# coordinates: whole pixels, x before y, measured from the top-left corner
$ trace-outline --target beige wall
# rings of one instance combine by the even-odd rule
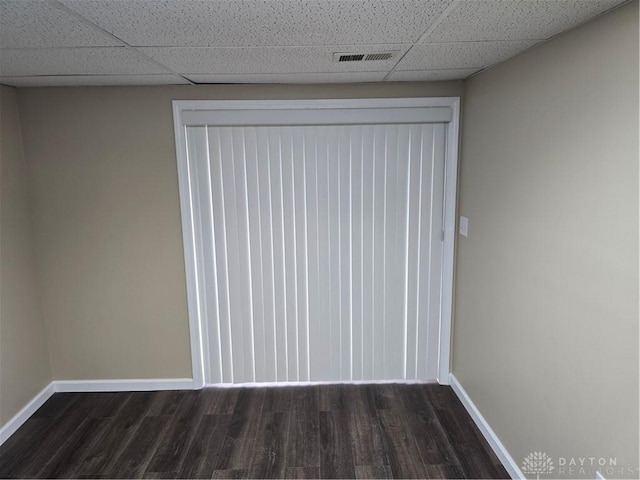
[[[617,457],[619,466],[638,467],[638,2],[634,2],[469,80],[466,84],[460,186],[460,214],[469,217],[469,238],[458,237],[453,371],[518,464],[531,451],[543,451],[556,457]],[[581,477],[595,478],[589,470]]]
[[[237,99],[338,98],[416,96],[459,96],[464,88],[462,82],[427,83],[302,86],[120,87],[108,88],[42,88],[20,89],[19,96],[27,159],[31,174],[35,219],[35,236],[40,259],[44,311],[49,334],[54,379],[153,378],[191,377],[191,370],[184,270],[171,99]]]
[[[13,88],[0,86],[0,427],[4,424],[51,381],[51,371],[36,273],[36,265],[27,187],[27,174],[20,128],[16,92]]]

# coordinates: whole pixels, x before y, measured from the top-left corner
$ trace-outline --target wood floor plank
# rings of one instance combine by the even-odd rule
[[[318,391],[318,405],[319,411],[325,411],[344,410],[347,406],[347,390],[353,387],[351,386],[343,385],[337,384],[339,385],[320,385]]]
[[[289,429],[289,440],[287,446],[287,467],[319,467],[320,458],[319,443],[319,426],[318,411],[314,415],[308,414],[303,417],[303,419],[299,419],[296,412],[292,412],[291,415]]]
[[[36,477],[43,478],[67,478],[71,476],[75,470],[77,464],[82,458],[86,452],[88,447],[103,428],[107,424],[109,420],[105,418],[86,418],[66,441],[54,456],[53,455],[38,473]]]
[[[458,444],[466,442],[470,435],[475,440],[480,441],[470,423],[468,423],[453,411],[449,409],[437,409],[436,412],[437,418],[443,429],[449,441],[453,444]]]
[[[354,460],[351,445],[351,437],[348,426],[349,422],[348,417],[345,411],[337,410],[336,411],[322,412],[319,413],[320,436],[320,472],[321,478],[355,478]]]
[[[252,456],[255,450],[256,437],[242,437],[238,438],[227,435],[224,440],[215,465],[215,470],[248,470],[250,465]]]
[[[247,478],[247,471],[242,469],[229,469],[227,470],[218,470],[214,471],[212,478],[215,479],[240,479]]]
[[[0,478],[15,478],[20,470],[24,469],[24,465],[28,462],[33,455],[34,450],[33,446],[39,444],[44,434],[54,424],[54,419],[43,417],[37,418],[31,417],[0,447]]]
[[[484,451],[495,465],[501,466],[501,463],[484,437],[454,392],[451,387],[431,384],[423,387],[426,397],[426,401],[433,409],[441,424],[448,423],[452,425],[455,423],[458,429],[457,437],[456,441],[477,442],[482,446]],[[440,413],[444,411],[449,412],[449,419],[454,419],[453,424],[450,420],[442,419]]]
[[[429,400],[426,389],[420,386],[410,385],[399,385],[397,391],[403,406],[409,427],[415,439],[425,465],[434,464],[460,464],[439,422],[434,409]]]
[[[284,387],[282,388],[269,388],[266,392],[263,410],[264,413],[284,412],[289,412],[292,407],[292,387]]]
[[[428,399],[427,393],[420,386],[412,385],[397,385],[396,390],[399,399],[405,412],[417,414],[427,420],[435,418],[435,412]]]
[[[396,409],[401,408],[400,403],[395,384],[380,384],[371,389],[371,392],[376,409],[379,410]]]
[[[464,441],[477,440],[483,447],[485,451],[492,459],[494,463],[500,464],[499,460],[474,422],[467,412],[465,408],[449,386],[429,385],[425,388],[426,394],[426,400],[441,421],[439,413],[443,411],[449,412],[449,418],[454,419],[454,424],[458,427],[459,437],[456,441]]]
[[[346,392],[346,402],[348,406],[347,411],[355,466],[377,466],[388,465],[388,460],[384,448],[384,443],[376,409],[369,389],[361,386],[349,386]]]
[[[451,387],[434,384],[422,385],[422,388],[429,400],[431,406],[435,409],[450,409],[455,406],[459,401]]]
[[[286,457],[288,467],[319,467],[320,458],[319,441],[319,426],[318,387],[291,387],[291,400],[292,404],[289,431],[289,438]]]
[[[174,479],[178,478],[178,476],[177,472],[173,471],[171,472],[145,472],[142,477],[142,478],[147,479]]]
[[[350,408],[355,408],[370,416],[377,416],[377,410],[372,391],[378,388],[378,385],[356,385],[354,386],[350,386],[346,393],[347,397],[347,402]]]
[[[454,419],[456,424],[461,427],[461,434],[458,439],[467,442],[477,443],[481,445],[484,451],[489,458],[491,463],[499,467],[499,471],[503,468],[500,461],[458,398],[451,387],[431,384],[423,387],[426,394],[427,401],[435,411],[438,417],[440,411],[445,411],[449,412],[450,417]],[[440,423],[447,422],[439,418]]]
[[[407,413],[407,422],[411,432],[414,437],[422,458],[425,465],[436,464],[459,464],[458,458],[442,428],[437,419],[427,419],[417,414],[411,413]]]
[[[319,410],[319,387],[315,386],[311,386],[309,387],[292,387],[291,392],[292,410],[298,419],[305,421],[317,421],[317,413]]]
[[[193,396],[194,392],[192,391],[186,391],[174,390],[172,391],[160,391],[155,393],[147,411],[145,412],[145,416],[173,416],[177,413],[183,402],[185,396],[189,395]]]
[[[42,436],[38,440],[38,447],[30,451],[28,456],[20,466],[16,466],[14,471],[16,477],[20,477],[35,478],[38,473],[49,460],[56,455],[66,441],[73,435],[76,430],[85,419],[84,412],[80,412],[76,415],[73,415],[65,413],[54,420],[50,428],[43,432]]]
[[[464,473],[461,467],[457,465],[448,465],[427,465],[426,468],[430,478],[435,479],[462,479],[467,478]]]
[[[361,479],[386,479],[393,478],[391,470],[389,466],[356,466],[355,469],[356,477],[354,478]]]
[[[218,456],[230,422],[230,415],[206,415],[201,418],[200,424],[191,442],[188,450],[183,460],[179,466],[177,478],[211,478],[218,462]]]
[[[34,419],[39,418],[57,418],[70,408],[83,396],[79,393],[55,393],[30,417]]]
[[[479,434],[471,424],[472,420],[467,416],[453,413],[453,411],[446,408],[444,409],[435,409],[439,421],[451,446],[457,457],[460,465],[465,474],[469,478],[505,478],[506,472],[503,467],[496,465],[486,451],[485,446],[479,437]]]
[[[203,415],[224,415],[233,413],[240,390],[239,388],[226,388],[208,387],[201,390],[202,400],[204,404],[203,411]]]
[[[123,405],[123,398],[127,398],[129,394],[120,392],[92,392],[80,394],[80,398],[71,405],[60,417],[104,418],[110,418],[116,416]]]
[[[145,470],[155,451],[159,443],[161,437],[169,423],[170,417],[145,417],[142,421],[131,439],[117,459],[109,474],[113,478],[139,478]]]
[[[114,466],[116,461],[137,429],[154,398],[154,392],[134,392],[126,395],[123,405],[116,417],[112,418],[103,430],[96,437],[93,443],[89,445],[86,452],[76,465],[75,475],[108,475]]]
[[[146,472],[159,472],[175,470],[177,465],[181,464],[188,450],[202,419],[202,409],[203,405],[199,397],[198,392],[189,392],[189,394],[182,395],[176,408],[176,414],[172,416],[167,431],[160,440],[158,447],[147,468]]]
[[[286,464],[286,448],[288,437],[290,412],[277,412],[273,413],[263,413],[261,418],[259,434],[256,440],[255,450],[252,459],[249,471],[250,478],[283,478]]]
[[[380,425],[377,416],[372,417],[360,411],[349,411],[348,414],[349,432],[350,431],[354,465],[359,466],[381,466],[388,465],[388,461],[386,453]]]
[[[223,445],[219,454],[215,470],[242,469],[249,469],[251,460],[251,456],[254,452],[256,439],[258,435],[265,395],[265,389],[242,389],[239,393]]]
[[[126,396],[123,400],[123,405],[118,413],[118,417],[125,418],[142,418],[150,407],[154,400],[157,392],[131,392],[122,394]]]
[[[258,389],[243,389],[239,392],[232,415],[232,420],[229,429],[228,434],[235,438],[239,438],[243,436],[250,437],[255,437],[258,432],[265,396],[265,389],[256,388]]]
[[[500,479],[507,479],[511,478],[503,467],[495,465],[488,461],[485,453],[482,448],[477,445],[467,445],[459,445],[455,446],[462,470],[467,478]]]
[[[107,466],[116,460],[120,447],[126,443],[123,440],[127,438],[132,430],[134,430],[138,423],[136,419],[118,418],[107,419],[103,428],[96,432],[95,437],[91,443],[86,446],[82,455],[75,463],[73,469],[73,476],[76,477],[107,475]]]
[[[379,415],[382,432],[385,444],[385,449],[391,470],[393,474],[394,478],[427,478],[427,472],[422,461],[421,457],[414,439],[410,432],[408,424],[402,410],[380,410]]]
[[[316,479],[320,478],[320,474],[319,467],[286,467],[284,478],[289,479]]]
[[[53,409],[45,404],[38,418],[49,417],[54,418],[53,423],[38,439],[38,449],[32,449],[29,456],[20,467],[15,470],[15,475],[22,477],[36,477],[38,473],[51,459],[55,457],[66,442],[79,428],[86,418],[108,417],[114,415],[122,406],[121,395],[110,393],[91,393],[66,395],[53,399],[53,404],[59,406],[61,413],[57,415],[49,412]],[[65,400],[72,405],[65,405]]]

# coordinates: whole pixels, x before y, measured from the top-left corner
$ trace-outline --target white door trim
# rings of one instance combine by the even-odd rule
[[[451,333],[453,310],[453,298],[456,227],[457,205],[457,187],[460,101],[459,97],[446,99],[451,101],[450,105],[452,116],[447,129],[447,135],[445,161],[444,218],[444,233],[442,276],[441,289],[442,294],[440,326],[438,381],[441,385],[448,385],[450,381],[450,363]]]
[[[207,348],[203,331],[206,327],[200,315],[200,298],[198,288],[198,274],[196,258],[196,235],[187,152],[186,126],[210,124],[224,125],[235,124],[243,118],[241,114],[260,113],[258,123],[271,124],[270,114],[295,113],[294,122],[300,124],[308,117],[310,123],[329,121],[323,119],[336,114],[337,109],[344,112],[341,122],[362,123],[364,117],[370,119],[369,123],[396,123],[403,109],[411,122],[432,123],[447,123],[447,140],[445,160],[444,224],[441,310],[440,315],[438,379],[439,384],[449,384],[449,376],[451,327],[457,186],[459,122],[460,97],[428,98],[303,100],[221,101],[173,101],[173,113],[182,225],[193,378],[193,388],[202,388],[205,383]]]

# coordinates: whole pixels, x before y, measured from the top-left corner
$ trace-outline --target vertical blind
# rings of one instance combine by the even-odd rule
[[[196,259],[202,267],[198,272],[198,307],[204,319],[202,336],[208,341],[205,377],[211,383],[390,380],[407,379],[435,380],[437,374],[441,283],[445,133],[445,124],[400,124],[389,125],[186,127],[188,162],[196,230]]]

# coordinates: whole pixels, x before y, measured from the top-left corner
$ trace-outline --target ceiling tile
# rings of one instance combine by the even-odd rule
[[[463,79],[478,71],[478,67],[471,69],[459,69],[437,70],[407,71],[396,71],[392,72],[387,81],[433,81],[454,80]]]
[[[504,0],[490,1],[476,0],[460,2],[434,30],[425,38],[423,42],[438,42],[546,39],[558,33],[576,26],[609,9],[624,2],[625,0]]]
[[[539,41],[518,41],[514,42],[470,42],[415,45],[399,63],[395,70],[423,70],[446,69],[464,69],[479,68],[495,64],[513,56],[536,44]]]
[[[330,73],[307,73],[285,74],[235,74],[203,75],[197,74],[184,76],[195,83],[271,83],[275,84],[282,83],[350,83],[379,82],[383,80],[387,72],[352,72]]]
[[[102,76],[98,75],[68,75],[66,76],[44,76],[22,77],[0,77],[0,84],[8,85],[18,87],[70,86],[106,86],[117,85],[121,86],[150,85],[163,85],[190,84],[186,79],[176,75],[106,75]]]
[[[150,74],[155,73],[167,73],[166,69],[132,49],[123,47],[103,47],[99,48],[58,48],[36,49],[8,49],[0,50],[0,75],[12,77],[24,77],[34,75],[70,75],[74,74],[95,75],[105,74],[112,75]]]
[[[168,73],[165,69],[132,49],[123,47],[104,47],[100,48],[65,48],[43,49],[6,49],[0,50],[0,75],[5,76],[59,75],[80,74],[143,74]]]
[[[152,48],[139,48],[142,52],[168,67],[174,72],[196,74],[279,73],[303,73],[318,72],[323,73],[365,71],[389,71],[407,50],[410,45],[376,46],[348,46],[343,45],[331,47],[262,47],[240,48],[178,47]],[[400,53],[389,60],[353,62],[332,62],[332,55],[336,52],[365,52],[386,51],[398,49]]]
[[[203,0],[140,0],[132,1],[110,0],[62,0],[62,3],[133,46],[261,46],[398,43],[414,43],[450,4],[451,0],[241,0],[234,1]]]
[[[28,0],[24,1],[14,1],[0,0],[0,48],[26,48],[49,47],[82,46],[116,46],[120,45],[117,40],[78,19],[74,15],[57,8],[50,2]]]

